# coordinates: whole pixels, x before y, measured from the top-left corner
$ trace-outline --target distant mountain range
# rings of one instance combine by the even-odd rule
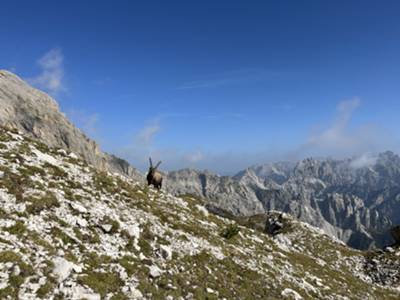
[[[303,221],[323,229],[327,233],[342,240],[352,247],[363,249],[375,246],[380,247],[392,243],[389,231],[390,227],[400,223],[400,157],[392,152],[388,151],[373,157],[361,157],[340,160],[307,158],[296,163],[284,162],[254,166],[240,172],[234,176],[219,176],[209,172],[186,169],[169,173],[167,177],[167,189],[174,194],[194,194],[208,199],[211,205],[225,210],[235,215],[252,215],[271,210],[278,210],[286,212]]]

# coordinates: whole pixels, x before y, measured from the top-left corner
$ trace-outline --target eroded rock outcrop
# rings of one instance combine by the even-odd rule
[[[4,70],[0,70],[0,125],[15,128],[43,142],[50,147],[60,147],[74,152],[80,155],[89,163],[100,169],[105,169],[139,179],[142,175],[125,161],[112,155],[102,152],[96,142],[90,139],[70,122],[60,110],[56,101],[46,93],[32,87],[16,75]]]

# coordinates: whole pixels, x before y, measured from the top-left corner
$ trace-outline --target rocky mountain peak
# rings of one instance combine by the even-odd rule
[[[31,86],[16,75],[10,72],[2,70],[0,73],[0,125],[14,128],[39,140],[52,147],[60,147],[74,152],[82,156],[86,161],[100,169],[106,169],[121,173],[127,176],[141,177],[140,173],[133,168],[126,162],[108,154],[102,152],[96,142],[87,137],[83,132],[74,126],[60,110],[56,101],[49,95]]]
[[[27,83],[15,74],[10,72],[6,70],[0,70],[0,89],[2,94],[6,95],[10,98],[19,98],[31,104],[36,106],[38,110],[42,110],[46,108],[50,110],[59,110],[58,104],[55,100],[45,93],[39,90],[32,87]]]

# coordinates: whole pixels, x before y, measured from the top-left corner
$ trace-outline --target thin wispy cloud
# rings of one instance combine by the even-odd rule
[[[393,148],[394,142],[392,143],[389,134],[380,128],[378,124],[368,123],[354,124],[353,118],[362,103],[357,97],[349,100],[339,102],[336,108],[336,112],[330,123],[320,130],[311,132],[303,143],[298,144],[294,151],[274,144],[267,145],[262,149],[243,151],[210,151],[195,149],[183,150],[179,148],[167,147],[159,148],[155,143],[161,128],[160,121],[169,118],[189,118],[193,119],[193,115],[183,114],[167,114],[158,118],[158,122],[154,122],[142,128],[137,135],[134,145],[120,149],[118,153],[140,169],[146,170],[148,155],[162,161],[165,170],[171,170],[185,168],[208,169],[221,174],[232,174],[251,165],[277,161],[295,161],[308,156],[345,158],[343,157],[357,157],[352,165],[353,169],[374,164],[376,156],[369,154]],[[213,118],[222,116],[209,114],[201,117]],[[233,116],[241,118],[241,114]]]
[[[109,77],[105,77],[103,78],[99,78],[92,81],[93,84],[99,86],[105,86],[110,84],[114,81]]]
[[[204,153],[200,151],[196,151],[194,152],[185,154],[184,157],[185,160],[190,163],[197,163],[204,159]]]
[[[182,90],[192,89],[207,88],[214,88],[222,86],[238,84],[249,82],[269,80],[275,78],[276,78],[282,74],[281,72],[276,72],[267,70],[259,69],[242,69],[238,70],[230,71],[217,74],[211,75],[205,78],[184,83],[175,89]]]
[[[239,113],[224,113],[220,114],[211,114],[199,116],[202,118],[209,119],[230,119],[245,120],[246,118],[247,117],[243,114]]]
[[[299,147],[296,151],[289,152],[288,157],[294,159],[299,159],[305,156],[322,156],[345,157],[356,155],[367,155],[364,153],[371,153],[393,148],[393,140],[389,137],[389,133],[381,128],[379,124],[369,123],[360,124],[357,126],[351,126],[352,119],[355,113],[362,103],[357,97],[353,99],[342,101],[337,105],[335,118],[330,126],[322,130],[311,133],[304,144]],[[366,156],[358,162],[361,164],[367,162]]]
[[[81,129],[84,133],[93,138],[99,139],[98,138],[98,128],[100,116],[98,113],[89,113],[83,110],[69,109],[66,113],[69,119]]]
[[[224,119],[231,119],[244,120],[246,119],[246,115],[241,113],[227,113],[205,114],[201,114],[181,113],[163,113],[165,114],[160,114],[158,117],[159,120],[164,119],[184,119],[188,118],[193,119],[201,119],[205,120],[208,119],[212,120],[213,119],[217,120]]]
[[[372,166],[376,164],[378,157],[379,156],[369,153],[365,153],[357,157],[351,161],[350,166],[351,167],[355,169],[363,168]]]
[[[40,74],[32,78],[28,79],[31,84],[52,94],[56,94],[61,91],[65,91],[64,76],[64,65],[63,67],[64,57],[61,48],[54,48],[43,55],[37,62],[41,70]]]
[[[154,142],[157,135],[161,130],[160,119],[155,119],[150,122],[143,127],[135,133],[134,132],[134,137],[130,143],[125,146],[115,150],[114,152],[119,156],[126,159],[141,171],[145,171],[148,166],[148,158],[149,156],[156,160],[161,160],[158,150],[154,149]]]
[[[151,124],[144,127],[140,130],[136,136],[135,140],[138,145],[145,146],[150,146],[156,134],[160,131],[161,127],[160,126],[159,121],[156,121]]]
[[[354,111],[358,108],[360,104],[360,100],[357,98],[353,98],[355,99],[340,102],[337,108],[337,115],[335,120],[331,126],[319,133],[310,136],[307,143],[310,147],[329,148],[335,149],[337,148],[341,149],[342,148],[346,149],[351,148],[362,142],[360,139],[365,137],[359,135],[359,132],[351,132],[348,129],[349,120],[350,121]]]
[[[287,111],[291,111],[295,109],[296,107],[295,105],[287,103],[282,103],[284,104],[281,104],[274,106],[276,109]]]
[[[17,68],[13,66],[12,66],[8,68],[7,68],[10,72],[15,73],[17,73]]]

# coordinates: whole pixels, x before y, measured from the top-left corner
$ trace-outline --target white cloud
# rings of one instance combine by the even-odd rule
[[[295,109],[296,108],[295,105],[288,103],[282,103],[284,104],[276,105],[275,108],[277,109],[286,111],[290,111]]]
[[[367,155],[364,153],[374,153],[391,149],[395,146],[395,142],[391,135],[390,131],[385,130],[375,123],[363,123],[356,126],[351,122],[356,111],[361,106],[361,101],[357,98],[352,99],[340,102],[337,106],[336,111],[336,116],[330,126],[322,130],[314,132],[307,137],[307,141],[296,150],[288,153],[287,158],[291,160],[303,159],[306,156],[317,156],[324,157],[329,156],[341,158],[352,156]]]
[[[114,81],[109,77],[105,77],[103,78],[99,78],[92,81],[92,83],[98,86],[105,86],[110,84]]]
[[[191,153],[186,154],[184,158],[190,163],[195,163],[199,162],[204,159],[204,154],[200,151],[196,151]]]
[[[330,124],[324,128],[309,135],[304,143],[300,143],[295,151],[286,148],[282,145],[272,144],[262,149],[249,149],[242,151],[235,149],[228,151],[212,151],[191,149],[183,150],[178,146],[177,148],[165,147],[161,148],[154,145],[155,137],[160,132],[160,124],[155,122],[145,127],[137,133],[136,144],[117,150],[117,153],[129,161],[135,166],[142,170],[146,169],[148,165],[148,156],[152,156],[154,160],[163,160],[163,170],[171,170],[189,167],[199,169],[208,169],[221,174],[233,174],[251,165],[277,161],[295,161],[308,156],[344,158],[355,157],[351,167],[356,168],[368,166],[375,164],[375,157],[368,153],[374,153],[395,148],[398,143],[391,135],[390,131],[382,129],[378,124],[353,122],[353,117],[362,102],[357,98],[340,102],[336,108],[336,114]],[[181,115],[172,115],[171,117],[181,117]]]
[[[176,88],[176,89],[181,90],[193,89],[204,88],[214,88],[234,84],[240,84],[248,82],[262,81],[269,80],[277,78],[283,74],[282,72],[278,72],[269,70],[259,69],[240,69],[236,70],[233,70],[216,74],[210,75],[203,79],[194,81],[186,82]]]
[[[54,48],[49,51],[42,57],[38,60],[38,64],[41,69],[41,73],[36,76],[27,80],[32,84],[36,86],[41,89],[43,89],[52,94],[55,94],[61,91],[65,90],[64,81],[64,69],[63,65],[64,57],[62,51],[58,48]]]
[[[86,134],[93,138],[98,139],[99,139],[98,132],[98,125],[99,119],[100,117],[98,113],[89,113],[83,110],[82,110],[71,109],[66,112],[69,119],[75,124]]]
[[[378,157],[377,155],[374,155],[366,153],[356,158],[351,161],[350,166],[355,169],[372,166],[376,164]]]
[[[350,133],[347,127],[350,120],[355,109],[360,105],[360,100],[357,98],[353,98],[355,99],[340,102],[337,108],[337,114],[336,119],[330,127],[319,133],[310,136],[307,143],[308,147],[329,148],[337,149],[340,148],[346,148],[353,147],[360,142],[360,136],[357,136],[357,133]]]
[[[151,125],[146,126],[140,130],[136,137],[136,142],[137,142],[142,146],[150,146],[154,138],[154,137],[160,130],[161,129],[158,121],[157,121],[153,124],[149,124]]]

